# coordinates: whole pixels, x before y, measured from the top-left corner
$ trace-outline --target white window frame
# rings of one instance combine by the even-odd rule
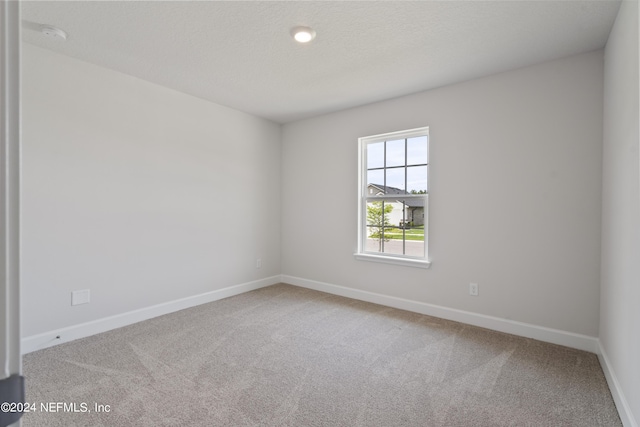
[[[368,144],[422,136],[427,136],[427,154],[429,151],[429,127],[423,127],[412,129],[358,138],[358,221],[357,252],[353,255],[357,260],[370,261],[391,264],[422,268],[429,268],[431,263],[429,259],[428,245],[429,203],[429,179],[427,175],[427,194],[402,194],[401,199],[422,199],[424,203],[424,257],[417,257],[399,254],[369,252],[365,250],[365,240],[368,234],[367,229],[366,211],[367,202],[372,200],[387,201],[397,201],[399,195],[369,195],[367,191],[367,148]],[[428,153],[427,173],[429,175],[430,158]]]

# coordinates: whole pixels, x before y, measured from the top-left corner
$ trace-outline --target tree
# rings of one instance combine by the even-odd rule
[[[386,204],[382,201],[376,201],[367,205],[367,224],[369,227],[370,232],[369,237],[374,239],[378,239],[379,245],[379,252],[382,252],[383,248],[382,249],[383,240],[388,241],[390,240],[384,236],[384,227],[390,227],[389,214],[393,211],[393,206],[390,204]]]

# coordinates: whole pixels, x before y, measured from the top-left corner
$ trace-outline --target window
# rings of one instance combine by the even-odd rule
[[[428,258],[428,169],[429,165],[428,148],[428,127],[359,138],[359,192],[358,225],[358,250],[355,255],[357,259],[383,262],[427,268],[430,264]]]

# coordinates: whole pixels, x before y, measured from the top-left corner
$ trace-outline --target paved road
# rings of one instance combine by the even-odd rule
[[[424,257],[424,241],[405,241],[405,255],[421,257]],[[395,254],[403,254],[403,249],[402,240],[394,240],[384,241],[384,253]],[[380,252],[379,243],[379,239],[367,239],[366,244],[366,250],[372,252]]]

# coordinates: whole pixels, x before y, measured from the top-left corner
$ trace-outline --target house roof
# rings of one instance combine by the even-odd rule
[[[374,187],[378,189],[380,191],[385,194],[410,194],[403,190],[399,189],[395,187],[381,185],[379,184],[370,183],[368,187]]]
[[[384,194],[387,195],[403,195],[412,194],[405,190],[399,189],[395,187],[381,185],[379,184],[370,183],[368,186],[370,187],[374,187]],[[403,202],[410,207],[416,208],[420,207],[424,207],[423,203],[419,200],[413,199],[404,199],[402,200],[398,200],[398,202]]]

